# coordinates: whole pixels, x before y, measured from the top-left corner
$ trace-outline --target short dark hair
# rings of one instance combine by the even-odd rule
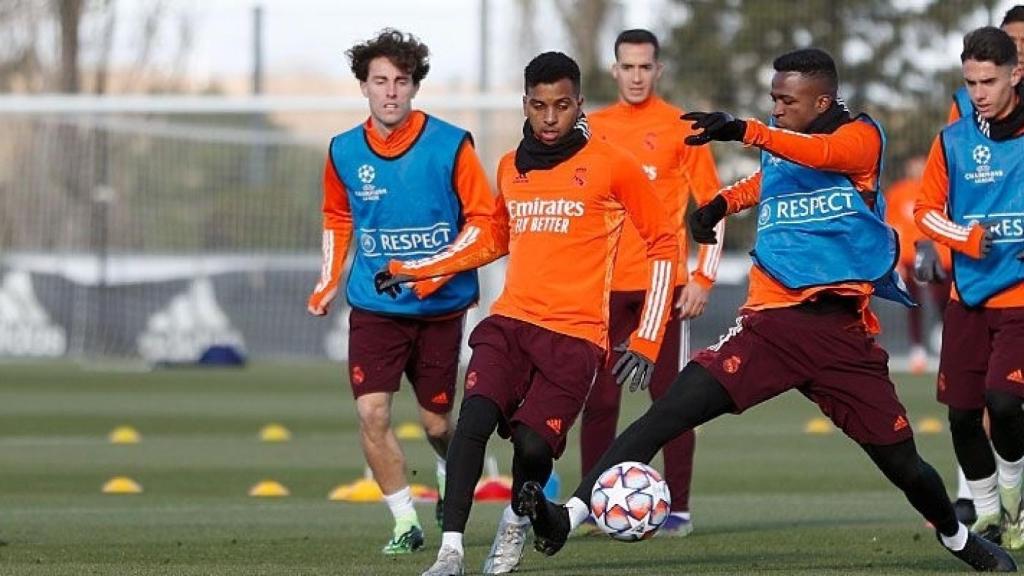
[[[614,53],[617,60],[618,58],[618,49],[621,44],[649,44],[653,46],[654,50],[654,57],[656,61],[660,53],[660,46],[657,37],[650,31],[646,29],[631,29],[621,32],[617,37],[614,44]]]
[[[539,84],[551,84],[563,79],[570,79],[576,94],[580,95],[581,73],[578,64],[566,54],[552,51],[542,53],[531,60],[524,70],[524,91],[529,91],[529,89]]]
[[[1015,43],[1005,31],[993,26],[987,26],[970,31],[964,38],[961,56],[961,63],[969,59],[981,62],[991,62],[998,66],[1013,65],[1017,64],[1017,52]]]
[[[397,68],[411,77],[414,84],[418,85],[429,71],[429,48],[415,37],[392,28],[385,28],[375,38],[354,46],[346,52],[351,64],[351,71],[360,82],[367,82],[370,62],[379,57],[385,57]]]
[[[1024,22],[1024,5],[1015,5],[1006,12],[1000,26],[1004,26],[1011,23]]]
[[[774,69],[778,72],[797,72],[805,76],[826,81],[830,95],[835,96],[838,91],[838,73],[833,58],[823,50],[815,48],[806,48],[792,51],[778,56],[773,62]]]

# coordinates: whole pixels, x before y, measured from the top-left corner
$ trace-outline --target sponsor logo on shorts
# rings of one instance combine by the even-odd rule
[[[906,428],[910,425],[903,415],[899,415],[895,420],[893,426],[893,431],[897,432]]]
[[[470,390],[476,385],[477,381],[477,371],[471,371],[466,375],[465,384],[465,389]]]
[[[546,419],[546,424],[551,430],[557,434],[562,434],[562,418],[552,418],[547,420]]]
[[[358,365],[354,365],[351,370],[351,379],[354,384],[359,385],[363,383],[365,379],[365,375],[363,369]]]
[[[1024,370],[1018,369],[1009,373],[1006,378],[1009,381],[1021,384],[1024,384]]]
[[[449,398],[447,392],[444,391],[432,397],[431,402],[435,404],[445,405],[449,403]]]
[[[723,360],[722,365],[723,370],[728,374],[735,374],[739,370],[742,360],[737,356],[733,355]]]

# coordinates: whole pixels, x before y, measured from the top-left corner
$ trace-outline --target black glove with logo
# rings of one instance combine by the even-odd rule
[[[628,381],[630,382],[629,388],[630,392],[634,392],[638,389],[647,390],[654,372],[654,363],[642,355],[627,348],[625,343],[613,349],[621,354],[612,371],[617,385],[622,386]]]
[[[720,195],[716,195],[714,199],[691,213],[688,217],[688,223],[693,240],[700,244],[717,244],[717,237],[714,227],[727,215],[728,207],[726,200]]]
[[[402,274],[393,275],[389,270],[388,265],[386,265],[374,274],[374,282],[375,288],[378,294],[386,294],[394,300],[401,292],[400,283],[409,282],[413,280],[410,276]]]
[[[946,272],[941,263],[933,242],[925,240],[920,240],[915,243],[916,254],[914,264],[914,276],[919,282],[926,283],[942,283],[946,278]]]
[[[693,129],[703,131],[699,133],[689,136],[684,139],[686,144],[696,146],[706,144],[712,141],[742,141],[746,128],[746,122],[735,118],[726,112],[690,112],[680,116],[681,119],[693,122]]]

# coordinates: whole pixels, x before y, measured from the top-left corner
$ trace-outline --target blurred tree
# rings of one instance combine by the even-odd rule
[[[895,3],[888,0],[795,0],[771,3],[762,0],[676,0],[686,13],[685,19],[672,30],[665,49],[665,60],[672,65],[665,87],[688,108],[719,108],[739,114],[764,118],[770,113],[769,91],[773,58],[795,48],[814,46],[828,51],[836,60],[841,82],[840,93],[854,112],[868,112],[885,126],[888,139],[887,164],[897,166],[910,156],[923,153],[944,123],[959,76],[959,61],[948,57],[950,43],[955,45],[963,33],[978,25],[998,21],[997,0],[927,0],[925,4]],[[752,231],[740,226],[727,235],[731,246],[749,247]],[[737,148],[720,146],[715,150],[720,159],[736,158]],[[899,171],[890,171],[886,180],[899,178]]]
[[[616,100],[615,86],[609,75],[601,57],[605,49],[605,35],[603,34],[618,3],[613,0],[554,0],[554,3],[573,50],[570,54],[580,66],[582,77],[582,91],[586,98],[593,102],[607,102]]]

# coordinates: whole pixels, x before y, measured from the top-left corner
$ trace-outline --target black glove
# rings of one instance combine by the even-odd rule
[[[986,225],[985,232],[982,240],[981,249],[981,257],[984,258],[991,250],[994,244],[994,234],[991,228]]]
[[[621,354],[612,371],[617,385],[621,386],[629,381],[630,392],[635,392],[638,388],[645,391],[648,387],[654,373],[654,363],[639,353],[627,349],[625,345],[613,349]]]
[[[942,283],[947,277],[946,272],[942,265],[937,252],[932,241],[920,240],[915,243],[916,254],[914,264],[914,276],[919,282],[926,283]]]
[[[746,128],[746,122],[735,118],[726,112],[690,112],[680,116],[681,119],[693,122],[693,129],[702,129],[703,131],[685,138],[685,143],[694,146],[706,144],[712,141],[742,141]]]
[[[374,274],[374,282],[375,288],[378,294],[386,294],[394,300],[401,292],[400,283],[412,281],[412,277],[407,275],[401,274],[394,275],[389,272],[388,265],[386,265]]]
[[[688,217],[688,223],[693,240],[700,244],[717,244],[717,238],[714,228],[726,215],[728,208],[726,200],[720,195],[716,195],[714,199],[691,213]]]

